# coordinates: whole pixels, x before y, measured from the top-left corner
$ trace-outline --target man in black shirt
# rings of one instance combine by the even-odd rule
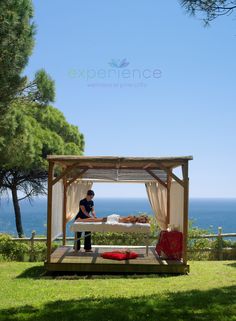
[[[91,217],[90,214],[91,213],[94,218],[96,218],[96,214],[94,208],[94,204],[93,200],[92,200],[95,194],[94,191],[88,189],[86,197],[84,199],[80,200],[80,204],[79,202],[80,207],[79,211],[75,218],[75,220],[78,218],[85,219]],[[84,248],[86,252],[92,252],[91,245],[91,232],[87,231],[85,232],[84,247]],[[80,250],[80,240],[82,233],[83,232],[77,232],[77,250]]]

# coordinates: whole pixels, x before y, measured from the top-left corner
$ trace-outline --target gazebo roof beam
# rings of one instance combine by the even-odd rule
[[[184,187],[184,183],[183,180],[182,180],[173,173],[170,169],[165,167],[163,164],[159,164],[159,165],[161,168],[162,169],[166,171],[167,175],[169,175],[181,185]]]
[[[167,188],[167,184],[163,181],[156,175],[150,170],[148,169],[145,170],[153,177],[161,184],[165,187]]]
[[[77,161],[76,163],[74,163],[66,168],[66,169],[63,170],[61,174],[54,179],[53,178],[52,185],[53,185],[57,183],[58,181],[64,177],[75,168],[78,163]]]
[[[75,176],[72,178],[67,182],[67,186],[68,186],[74,182],[76,180],[81,177],[82,177],[82,175],[89,169],[87,168],[88,169],[84,169],[76,176]]]

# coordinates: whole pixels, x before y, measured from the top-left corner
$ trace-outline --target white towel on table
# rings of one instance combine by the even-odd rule
[[[116,214],[112,214],[107,216],[107,222],[105,223],[114,225],[118,223],[119,223],[120,215]]]

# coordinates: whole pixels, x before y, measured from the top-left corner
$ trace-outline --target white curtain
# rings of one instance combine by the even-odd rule
[[[174,181],[172,181],[170,191],[170,225],[176,227],[179,231],[183,232],[183,221],[184,201],[184,188],[178,182]]]
[[[153,211],[156,217],[157,222],[161,229],[164,230],[167,228],[167,189],[162,185],[155,182],[149,182],[145,183],[147,194]]]
[[[63,228],[63,182],[64,181],[60,180],[55,184],[53,185],[52,192],[52,213],[51,232],[51,240],[53,240],[62,234]]]
[[[167,189],[162,185],[155,182],[147,182],[145,184],[149,201],[156,218],[158,224],[163,231],[167,228]],[[172,180],[171,184],[170,193],[170,224],[172,228],[177,228],[178,230],[183,232],[183,221],[184,199],[184,188],[176,181]]]
[[[67,189],[67,202],[66,221],[68,222],[74,218],[78,212],[79,208],[79,204],[80,200],[87,196],[86,195],[86,194],[88,190],[92,188],[93,182],[91,181],[85,181],[79,180],[70,184]]]

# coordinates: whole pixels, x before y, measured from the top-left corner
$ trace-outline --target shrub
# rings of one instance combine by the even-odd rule
[[[11,240],[11,236],[6,234],[0,234],[0,252],[2,256],[3,259],[7,260],[11,260],[24,261],[25,257],[29,252],[30,249],[28,244],[22,242],[18,242]]]
[[[225,260],[235,260],[236,258],[236,242],[234,242],[230,240],[226,240],[222,239],[222,243],[221,245],[223,249],[222,250],[222,259]],[[212,243],[212,247],[214,250],[215,251],[211,252],[210,259],[212,259],[214,260],[219,258],[219,253],[220,245],[219,240],[217,237]],[[227,248],[232,248],[231,250],[227,250]]]
[[[193,260],[219,260],[219,248],[220,246],[218,238],[199,238],[193,239],[193,237],[209,234],[216,234],[210,229],[202,229],[193,226],[194,221],[190,221],[189,224],[188,253],[188,259]],[[223,260],[229,260],[236,259],[236,242],[226,240],[222,239],[223,256]],[[232,250],[226,250],[226,248],[232,248]],[[205,251],[205,249],[211,249],[211,251]]]
[[[0,234],[0,260],[2,260],[28,261],[33,258],[33,261],[44,261],[46,257],[47,251],[47,249],[46,242],[39,242],[35,241],[34,244],[34,248],[32,253],[31,249],[30,242],[19,241],[19,242],[12,240],[12,239],[11,235],[5,234]],[[52,244],[52,250],[54,251],[59,245],[58,243],[54,242]]]
[[[210,258],[210,252],[204,251],[202,250],[207,248],[211,248],[212,243],[212,239],[202,238],[196,238],[202,235],[210,234],[213,232],[209,229],[203,229],[194,226],[194,221],[189,221],[188,242],[188,259],[191,260],[206,260]]]
[[[47,246],[46,242],[40,241],[35,241],[34,244],[33,251],[31,252],[31,256],[33,259],[33,261],[44,261],[46,259],[47,253]],[[60,245],[57,242],[52,242],[52,251],[53,251]],[[41,238],[39,237],[45,238],[45,236],[41,235],[43,236],[37,236],[37,238]]]

